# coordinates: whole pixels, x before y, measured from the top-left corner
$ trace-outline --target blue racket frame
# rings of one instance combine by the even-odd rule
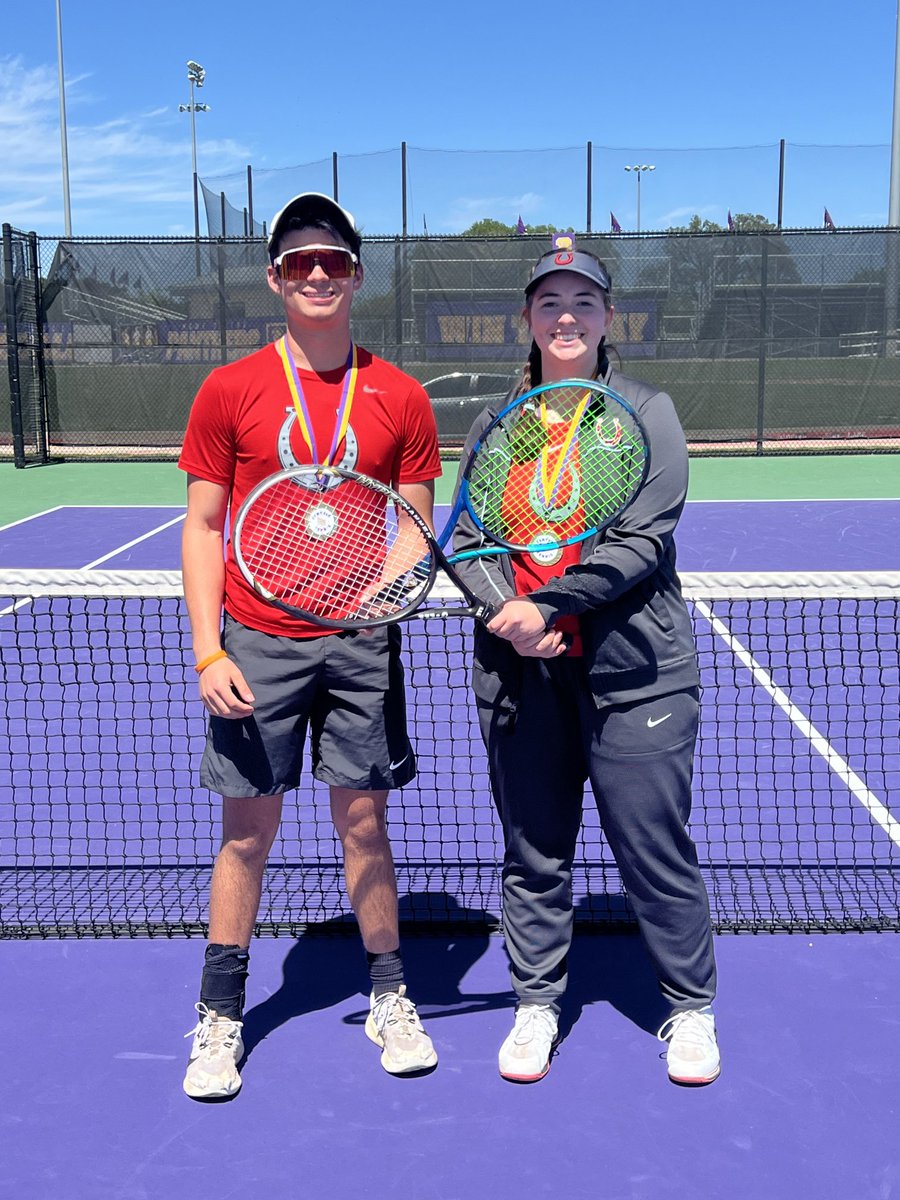
[[[491,545],[449,556],[447,562],[454,563],[504,553],[528,553],[546,551],[547,542],[523,544],[509,542],[490,532],[478,515],[469,498],[469,479],[478,454],[491,432],[515,409],[551,390],[563,388],[586,389],[612,400],[627,414],[642,438],[643,460],[639,482],[626,502],[603,521],[577,534],[561,540],[555,544],[562,546],[577,544],[599,533],[622,515],[638,495],[646,480],[650,464],[650,445],[643,422],[629,402],[613,389],[598,381],[571,378],[539,385],[508,403],[485,427],[470,450],[449,516],[442,530],[435,540],[442,550],[446,547],[462,512],[467,511],[479,530],[491,541]]]

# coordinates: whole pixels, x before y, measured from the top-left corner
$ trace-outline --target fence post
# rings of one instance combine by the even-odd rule
[[[406,238],[408,230],[407,201],[407,144],[404,140],[401,144],[401,180],[402,202],[402,238]]]
[[[884,309],[884,358],[896,358],[898,342],[897,336],[898,326],[898,293],[900,293],[900,230],[893,228],[886,231],[886,247]]]
[[[248,211],[249,227],[249,232],[250,238],[254,236],[253,199],[252,168],[248,163],[247,170]]]
[[[13,274],[12,233],[11,226],[5,222],[2,227],[7,354],[7,364],[9,380],[14,461],[15,468],[24,468],[26,465],[22,419],[18,347],[18,331],[16,305],[16,289]]]
[[[225,282],[225,271],[224,258],[225,242],[224,237],[217,240],[217,272],[218,310],[220,345],[220,357],[223,364],[227,363],[227,304]]]
[[[396,347],[394,361],[396,365],[402,368],[404,364],[403,343],[404,302],[403,291],[405,283],[405,264],[406,260],[405,249],[405,242],[398,238],[394,245],[394,289],[395,331]]]
[[[49,439],[48,389],[46,370],[44,331],[45,315],[43,307],[40,260],[37,235],[33,231],[28,234],[29,264],[34,283],[34,322],[35,326],[34,349],[38,385],[36,401],[35,424],[36,439],[40,463],[50,462]]]
[[[586,233],[592,234],[592,141],[587,141],[587,182],[586,211]]]
[[[758,387],[757,397],[756,453],[761,456],[764,452],[765,430],[765,401],[768,324],[767,305],[768,261],[769,238],[764,232],[761,236],[760,308],[759,313]]]
[[[783,223],[784,178],[785,156],[785,141],[782,137],[780,141],[779,166],[779,177],[777,207],[777,228],[781,231]]]

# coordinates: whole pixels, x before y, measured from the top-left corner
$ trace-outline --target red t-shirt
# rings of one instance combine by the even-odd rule
[[[242,360],[213,370],[200,387],[191,410],[178,467],[186,472],[229,489],[231,514],[236,513],[245,497],[259,481],[282,469],[311,463],[313,458],[301,432],[280,355],[273,343]],[[419,383],[394,366],[357,347],[358,372],[347,432],[334,457],[334,465],[356,470],[391,486],[429,481],[441,475],[435,418],[427,395]],[[227,547],[224,610],[244,625],[267,633],[298,637],[321,635],[323,630],[290,615],[261,599],[244,579],[235,563],[230,540]],[[298,369],[298,376],[312,424],[318,460],[322,462],[331,445],[346,369],[320,373]]]

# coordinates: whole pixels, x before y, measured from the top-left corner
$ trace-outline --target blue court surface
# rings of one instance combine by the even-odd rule
[[[531,1087],[506,1084],[497,1074],[496,1053],[511,1024],[512,1000],[500,937],[438,930],[405,937],[408,985],[441,1057],[436,1072],[421,1078],[390,1078],[363,1032],[368,977],[359,940],[314,929],[297,937],[261,938],[253,944],[245,1029],[244,1088],[229,1104],[194,1104],[180,1091],[203,951],[203,939],[156,937],[3,941],[5,1049],[0,1111],[0,1195],[30,1200],[178,1200],[200,1197],[404,1197],[410,1200],[519,1200],[522,1195],[590,1200],[889,1200],[900,1195],[900,941],[895,933],[718,935],[719,997],[716,1006],[723,1060],[721,1079],[703,1090],[671,1086],[655,1031],[665,1015],[639,939],[630,933],[577,933],[560,1042],[549,1076]],[[852,572],[897,570],[899,500],[690,502],[679,528],[679,566],[683,572]],[[0,528],[0,567],[28,569],[174,569],[184,511],[177,508],[61,508]],[[849,796],[846,819],[877,861],[892,849],[890,819],[880,824]],[[840,755],[864,776],[866,747],[853,740],[851,707]],[[887,785],[897,784],[899,746],[881,747]],[[900,796],[877,787],[879,805],[900,817]]]

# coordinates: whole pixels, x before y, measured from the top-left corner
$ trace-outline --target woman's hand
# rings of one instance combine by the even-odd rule
[[[530,657],[555,658],[567,652],[568,645],[562,634],[554,629],[548,629],[540,612],[535,604],[527,598],[515,598],[506,601],[487,625],[488,631],[512,643],[519,655]]]

